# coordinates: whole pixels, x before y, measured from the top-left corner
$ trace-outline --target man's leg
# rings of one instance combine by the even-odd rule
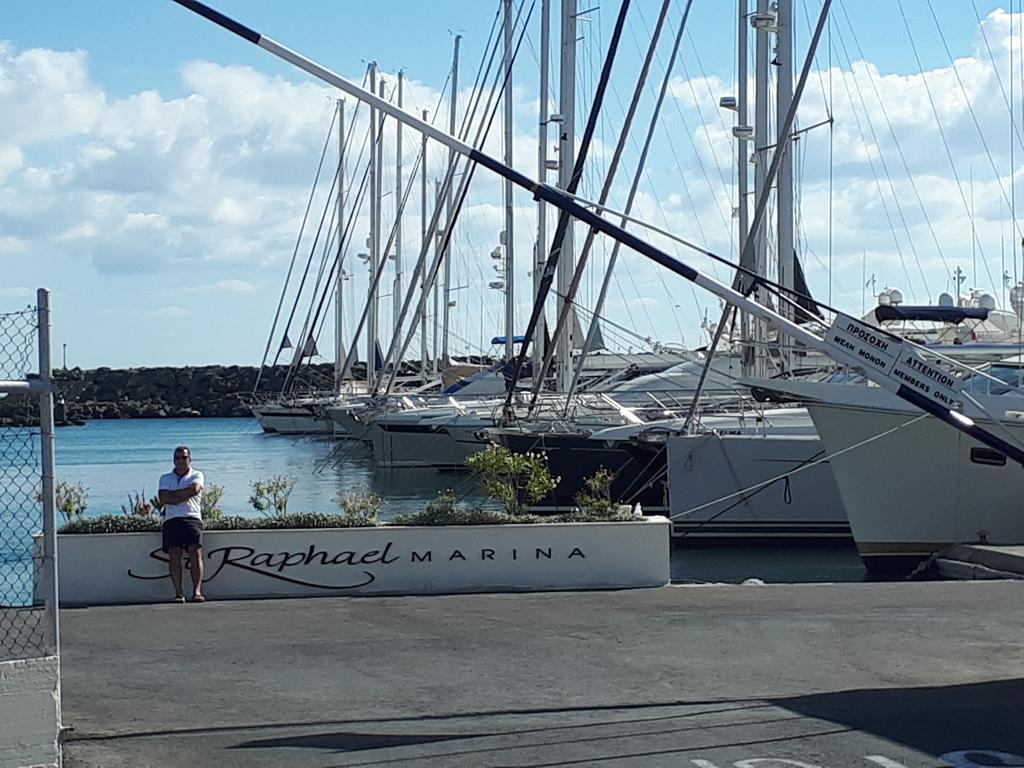
[[[171,546],[168,553],[169,559],[169,566],[170,576],[176,597],[183,597],[182,580],[182,547]]]
[[[204,569],[202,550],[200,546],[196,545],[189,545],[188,552],[190,563],[190,569],[193,585],[193,600],[202,599],[201,587],[203,579]]]

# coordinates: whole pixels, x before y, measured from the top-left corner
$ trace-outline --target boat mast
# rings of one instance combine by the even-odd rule
[[[433,318],[432,341],[432,367],[435,374],[439,373],[440,368],[439,345],[439,322],[441,317],[440,310],[440,289],[439,282],[435,274],[433,282]],[[435,206],[440,207],[441,203],[441,182],[435,178],[434,183],[434,192]],[[434,245],[435,258],[443,240],[443,233],[440,226],[436,229]]]
[[[515,307],[514,278],[514,252],[513,184],[508,178],[504,180],[504,190],[505,223],[502,241],[504,246],[505,318],[505,360],[512,360],[514,356]],[[513,0],[504,0],[504,147],[503,162],[510,168],[513,164],[513,102],[512,73],[513,51]]]
[[[338,149],[339,153],[338,170],[338,183],[336,220],[337,224],[337,256],[338,268],[336,281],[335,348],[335,391],[339,393],[342,383],[344,360],[346,355],[343,337],[343,293],[345,273],[342,267],[344,228],[344,203],[345,163],[344,153],[345,131],[345,101],[339,98],[337,102],[338,118]]]
[[[375,345],[377,336],[377,311],[376,292],[373,288],[372,276],[376,274],[378,259],[379,235],[379,224],[377,219],[379,190],[377,182],[376,153],[378,110],[371,105],[369,116],[369,236],[369,271],[370,277],[367,300],[369,307],[367,334],[366,380],[368,390],[372,391],[374,384]],[[376,96],[377,90],[377,65],[372,61],[369,66],[369,91]]]
[[[421,138],[421,249],[425,251],[428,247],[427,242],[428,234],[427,211],[427,138],[424,133]],[[426,301],[421,301],[421,310],[419,318],[421,337],[420,373],[422,384],[426,383],[428,360],[428,341]],[[421,274],[421,293],[425,297],[429,290],[426,279],[427,273],[424,269]],[[428,119],[428,110],[422,110],[422,118],[425,123]]]
[[[380,282],[377,276],[378,271],[382,271],[389,255],[382,251],[386,248],[382,231],[384,190],[383,189],[383,155],[385,119],[382,114],[376,136],[376,143],[372,145],[371,152],[375,154],[374,170],[376,178],[375,216],[375,257],[370,279],[376,283],[373,295],[373,312],[372,316],[373,328],[372,338],[373,342],[373,350],[368,360],[368,364],[373,366],[375,371],[374,378],[375,383],[383,374],[382,370],[379,375],[376,371],[380,329],[379,309],[380,301]],[[386,80],[381,76],[378,85],[378,94],[381,100],[386,100]]]
[[[392,296],[394,324],[394,333],[398,332],[399,317],[401,303],[398,298],[402,295],[402,262],[401,258],[402,242],[402,209],[403,205],[402,162],[402,125],[401,121],[396,121],[396,172],[394,200],[395,204],[394,271],[394,280]],[[403,89],[404,73],[401,69],[398,73],[397,94],[397,106],[402,109],[403,103]],[[401,361],[396,359],[395,366],[400,367]]]
[[[693,0],[687,0],[673,44],[654,108],[650,116],[646,135],[636,164],[636,168],[626,201],[620,225],[624,228],[628,222],[627,217],[631,213],[640,183],[644,175],[648,154],[659,120],[662,108],[671,80],[673,70],[678,57],[678,53],[686,27]],[[572,379],[567,394],[571,396],[575,392],[585,364],[584,356],[591,350],[600,327],[600,321],[622,243],[616,241],[610,254],[585,339],[580,350],[581,354],[574,367]]]
[[[782,153],[777,182],[778,281],[784,289],[793,289],[795,284],[793,212],[793,184],[791,138],[788,133],[780,139],[774,151]],[[792,44],[793,39],[792,0],[776,0],[777,13],[776,30],[778,71],[777,77],[776,125],[782,126],[789,111],[793,96],[793,67]],[[785,370],[792,370],[792,339],[779,337],[779,351]],[[792,321],[795,317],[792,305],[780,299],[778,312]],[[792,295],[783,293],[784,298],[792,299]]]
[[[539,98],[538,167],[537,178],[542,181],[546,180],[549,167],[547,155],[549,109],[550,0],[541,0],[541,11]],[[538,197],[537,208],[537,233],[534,251],[534,262],[532,270],[534,301],[538,297],[547,251],[546,216],[545,203]],[[533,343],[533,356],[535,370],[544,356],[545,316],[541,311],[533,338],[523,343]]]
[[[733,133],[737,143],[737,200],[738,246],[741,251],[749,233],[749,150],[747,144],[749,136],[748,49],[749,0],[738,0],[737,91],[737,118]],[[745,343],[740,351],[743,376],[755,376],[754,363],[755,347]],[[744,342],[750,342],[757,321],[744,312],[741,319],[741,336]],[[748,260],[752,263],[739,263],[743,267],[756,272],[756,261]]]
[[[447,244],[443,255],[444,263],[444,301],[442,323],[442,349],[441,354],[443,367],[447,367],[450,363],[449,354],[449,327],[451,299],[451,252],[450,248],[451,236],[446,234],[444,239]],[[449,135],[456,136],[456,118],[458,89],[459,49],[462,35],[455,35],[452,71],[452,82],[449,121]],[[445,224],[446,230],[453,226],[453,208],[452,185],[449,185],[446,193]],[[456,161],[454,149],[449,148],[449,166],[453,167]]]
[[[671,0],[663,0],[647,51],[610,160],[596,205],[603,207],[610,196],[615,177],[634,121],[669,8]],[[572,277],[566,293],[566,303],[570,305],[575,301],[597,232],[590,228],[584,239]],[[552,362],[550,351],[545,354],[539,371],[535,369],[531,409],[539,395],[542,383]],[[561,391],[568,396],[578,380],[578,375],[583,366],[589,343],[579,345],[577,358],[569,388]],[[560,336],[574,315],[572,306],[564,305],[556,320],[554,333]],[[608,71],[606,67],[600,79],[592,108],[600,109],[602,95],[607,82]],[[617,49],[617,43],[614,35],[605,61],[612,61]],[[596,333],[598,320],[596,312],[589,327]],[[587,341],[592,341],[593,336],[588,334]],[[570,402],[566,397],[566,409]],[[687,14],[684,10],[684,23]]]
[[[757,0],[757,10],[754,18],[755,38],[755,197],[763,194],[767,176],[768,114],[769,26],[773,20],[768,0]],[[752,326],[752,340],[754,344],[754,376],[763,377],[766,373],[764,356],[767,333],[761,322],[753,321]],[[760,276],[767,275],[767,223],[762,219],[754,234],[755,273]]]
[[[577,0],[561,0],[559,113],[560,122],[558,187],[568,189],[571,183],[575,156],[575,63],[577,28]],[[574,223],[570,221],[565,233],[559,256],[556,289],[556,314],[560,316],[575,265],[573,235]],[[572,324],[570,323],[556,341],[556,379],[558,392],[567,391],[570,385],[572,368],[570,339]]]

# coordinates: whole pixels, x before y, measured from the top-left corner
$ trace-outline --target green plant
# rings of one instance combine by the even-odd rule
[[[251,485],[250,503],[256,511],[272,517],[281,517],[287,514],[287,508],[290,496],[296,484],[295,478],[279,475],[266,480],[255,481]]]
[[[164,509],[165,505],[160,501],[159,493],[150,498],[149,502],[155,512],[162,516],[164,513]]]
[[[55,484],[55,507],[64,517],[68,523],[83,516],[88,507],[87,502],[88,488],[81,482],[73,483],[63,480],[57,480]],[[37,500],[41,502],[43,498],[41,491],[37,496]]]
[[[546,518],[534,515],[525,514],[514,517],[495,509],[448,507],[444,505],[430,502],[423,511],[397,515],[392,520],[392,525],[409,526],[460,526],[517,524],[547,522]]]
[[[367,490],[361,489],[344,492],[339,491],[335,496],[335,500],[341,510],[343,516],[350,521],[353,526],[373,526],[378,524],[378,517],[382,504],[381,498],[376,494]]]
[[[597,519],[580,512],[544,517],[529,514],[513,517],[495,509],[479,509],[432,507],[428,504],[428,508],[421,512],[396,516],[391,524],[409,526],[454,526],[561,523],[568,522],[630,522],[639,520],[630,513]],[[314,513],[292,513],[276,517],[253,517],[227,516],[204,523],[204,529],[223,531],[271,529],[315,529],[367,527],[347,515]],[[84,534],[160,532],[162,522],[155,516],[144,517],[140,516],[107,515],[93,518],[75,517],[60,528],[60,534]]]
[[[618,514],[618,504],[612,500],[611,487],[614,477],[613,473],[602,466],[596,471],[594,475],[585,479],[583,488],[575,497],[575,502],[582,513],[597,517],[610,517]]]
[[[535,503],[554,490],[560,480],[552,475],[547,465],[546,455],[539,453],[514,453],[501,446],[491,445],[486,449],[468,457],[467,464],[477,477],[482,489],[488,497],[498,501],[508,515],[515,516],[523,515],[531,504]]]
[[[204,530],[212,530],[303,529],[345,528],[363,527],[347,516],[335,514],[309,513],[292,513],[276,517],[255,517],[225,516],[204,522]],[[158,532],[161,528],[161,521],[154,516],[148,518],[131,516],[108,515],[94,518],[76,518],[60,528],[60,534],[134,533],[139,532]]]
[[[60,528],[59,533],[64,534],[117,533],[156,532],[161,531],[161,522],[154,516],[147,517],[143,516],[106,515],[101,517],[91,518],[77,518],[70,520]]]
[[[151,501],[147,501],[145,497],[145,490],[141,492],[130,492],[128,495],[128,506],[122,505],[121,508],[122,512],[125,516],[148,517],[153,515],[155,508]]]
[[[216,483],[212,483],[204,489],[200,497],[201,515],[204,521],[208,523],[223,518],[224,514],[220,504],[225,491],[224,487]]]
[[[451,514],[457,511],[456,498],[454,491],[451,489],[445,489],[444,491],[440,491],[435,499],[426,504],[425,510],[428,514],[437,515]]]

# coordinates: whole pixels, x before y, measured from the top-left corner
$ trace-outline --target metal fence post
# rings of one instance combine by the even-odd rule
[[[44,596],[48,629],[47,637],[48,653],[59,656],[59,589],[57,571],[57,544],[55,492],[55,445],[51,343],[50,291],[41,287],[37,292],[39,376],[43,389],[39,396],[39,408],[42,474],[41,479],[41,491],[43,511],[43,559],[42,568],[45,575],[46,592]]]

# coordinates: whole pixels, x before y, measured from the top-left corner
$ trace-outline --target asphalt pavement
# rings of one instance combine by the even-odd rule
[[[1024,582],[932,582],[920,583],[729,586],[681,586],[631,591],[246,601],[83,608],[61,612],[65,765],[72,768],[331,766],[685,766],[689,768],[918,768],[1024,765],[1024,651]]]

